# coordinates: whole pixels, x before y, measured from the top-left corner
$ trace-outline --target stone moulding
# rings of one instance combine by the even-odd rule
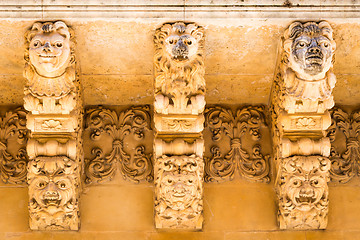
[[[344,111],[339,108],[335,108],[331,110],[332,122],[331,126],[328,130],[328,136],[330,140],[331,144],[331,148],[330,157],[331,163],[330,176],[332,181],[336,182],[345,183],[351,180],[355,176],[360,175],[360,166],[359,162],[360,158],[360,143],[359,139],[360,125],[360,112],[358,111],[354,112],[350,115]],[[345,147],[340,147],[345,143]]]
[[[106,180],[111,180],[115,175],[118,168],[123,177],[136,182],[143,181],[151,182],[153,179],[153,166],[151,154],[145,154],[146,150],[144,145],[139,145],[130,153],[125,151],[124,146],[124,138],[131,135],[133,139],[127,139],[130,141],[138,141],[143,140],[148,131],[150,131],[150,115],[148,106],[142,106],[140,107],[133,107],[118,114],[113,110],[102,108],[89,109],[86,113],[86,131],[90,131],[90,140],[95,143],[100,141],[106,135],[112,139],[112,148],[110,153],[105,153],[101,147],[96,147],[92,148],[91,152],[94,158],[86,158],[85,163],[86,183],[98,182],[102,182]]]
[[[269,171],[270,167],[269,162],[270,156],[263,156],[261,152],[261,147],[260,143],[261,135],[261,131],[266,128],[264,111],[264,107],[245,107],[238,110],[235,113],[230,109],[218,107],[206,108],[206,128],[210,129],[211,135],[212,145],[210,149],[211,157],[205,157],[205,182],[232,180],[236,171],[245,178],[257,182],[270,182]],[[230,151],[222,155],[223,150],[217,145],[223,137],[230,139]],[[254,142],[250,152],[243,147],[243,141],[250,141],[245,138],[250,138]]]
[[[4,117],[0,117],[0,176],[2,181],[6,183],[21,184],[25,182],[26,180],[28,157],[26,153],[26,148],[28,131],[26,128],[26,112],[22,109],[19,108],[13,111],[6,112]],[[16,141],[9,141],[12,139],[16,139]]]

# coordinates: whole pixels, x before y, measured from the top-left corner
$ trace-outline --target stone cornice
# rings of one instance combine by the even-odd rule
[[[0,7],[0,19],[45,19],[82,19],[86,18],[97,19],[149,19],[165,19],[170,18],[174,20],[211,19],[246,18],[295,18],[299,19],[306,18],[342,18],[360,18],[360,2],[347,0],[342,1],[330,0],[325,1],[297,0],[271,0],[266,1],[256,0],[247,1],[233,0],[222,1],[218,0],[214,1],[206,0],[174,0],[170,1],[156,0],[148,1],[144,0],[138,1],[133,1],[127,0],[117,1],[113,0],[101,2],[97,0],[84,1],[66,0],[59,0],[55,1],[47,0],[32,0],[20,1],[2,0]]]

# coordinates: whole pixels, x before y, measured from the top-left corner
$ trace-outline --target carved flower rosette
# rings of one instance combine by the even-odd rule
[[[264,107],[246,107],[239,109],[235,112],[230,109],[219,107],[206,108],[206,126],[204,132],[205,143],[205,182],[233,180],[236,172],[243,177],[252,181],[259,182],[269,182],[269,154],[271,150],[271,144],[269,144],[269,130],[265,123]]]
[[[150,182],[153,180],[152,147],[152,133],[150,129],[150,118],[148,105],[140,107],[135,107],[119,112],[101,107],[87,110],[86,113],[86,127],[84,133],[84,144],[90,147],[85,149],[85,163],[86,183],[100,182],[111,180],[115,175],[118,168],[124,178],[135,182],[146,181]]]

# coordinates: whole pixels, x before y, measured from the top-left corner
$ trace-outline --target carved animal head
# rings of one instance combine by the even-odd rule
[[[55,22],[47,22],[43,23],[39,22],[34,23],[31,29],[26,33],[25,37],[27,44],[25,55],[25,60],[31,64],[40,75],[47,77],[56,77],[62,75],[70,63],[74,61],[74,54],[73,45],[74,45],[72,32],[63,21],[57,21]]]
[[[293,22],[285,32],[284,37],[284,49],[289,62],[289,66],[293,69],[300,78],[308,80],[323,78],[325,77],[325,73],[329,70],[332,65],[332,59],[336,46],[334,39],[333,41],[332,29],[328,22],[323,21],[319,23],[311,22],[304,23],[298,22]]]
[[[168,206],[175,210],[183,210],[192,205],[196,201],[200,201],[202,194],[202,188],[201,181],[203,173],[203,169],[201,167],[201,161],[194,157],[182,156],[168,157],[164,156],[163,158],[157,159],[161,162],[158,169],[158,172],[156,181],[158,192],[157,198],[166,202]]]
[[[75,162],[65,157],[38,157],[29,164],[28,173],[29,171],[28,178],[29,188],[30,204],[39,205],[40,207],[49,211],[58,211],[65,210],[64,208],[74,204],[76,200],[76,187],[78,186],[77,165]]]
[[[172,24],[171,23],[165,24],[160,28],[156,31],[154,40],[157,51],[156,57],[164,57],[171,60],[184,64],[192,61],[196,59],[198,55],[202,56],[204,44],[203,32],[203,28],[198,26],[193,23],[189,23],[177,22]]]
[[[307,157],[303,156],[296,156],[284,159],[284,164],[282,170],[281,180],[280,184],[283,200],[284,198],[287,206],[292,206],[301,211],[308,211],[313,208],[317,208],[327,202],[328,198],[328,190],[327,183],[329,179],[330,160],[326,158],[318,156],[311,156]]]

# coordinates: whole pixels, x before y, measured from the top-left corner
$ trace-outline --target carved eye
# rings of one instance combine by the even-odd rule
[[[300,181],[299,180],[295,180],[294,182],[293,180],[293,185],[296,187],[300,185]]]
[[[299,44],[297,44],[301,47],[305,47],[306,43],[304,42],[299,42]]]
[[[193,180],[192,181],[191,179],[187,181],[191,184],[193,183]]]
[[[170,179],[168,179],[168,183],[171,184],[173,181]]]
[[[41,45],[40,41],[36,41],[33,43],[33,47],[35,47],[35,48],[40,46]]]
[[[59,170],[61,171],[57,172],[57,175],[61,175],[65,172],[63,170]]]
[[[192,41],[190,40],[189,39],[186,43],[188,44],[186,45],[190,45],[188,46],[192,45]]]
[[[66,186],[66,184],[64,183],[60,183],[60,188],[65,188]]]
[[[174,40],[169,40],[169,44],[174,44]]]
[[[62,48],[63,47],[63,43],[62,42],[59,42],[55,43],[55,46],[58,48]]]
[[[312,183],[312,185],[316,186],[316,184],[317,186],[319,182],[318,181],[318,180],[313,180]]]
[[[45,183],[43,182],[39,182],[38,184],[38,188],[44,188],[45,187]]]
[[[329,46],[329,43],[326,42],[322,45],[326,48],[330,47]]]

